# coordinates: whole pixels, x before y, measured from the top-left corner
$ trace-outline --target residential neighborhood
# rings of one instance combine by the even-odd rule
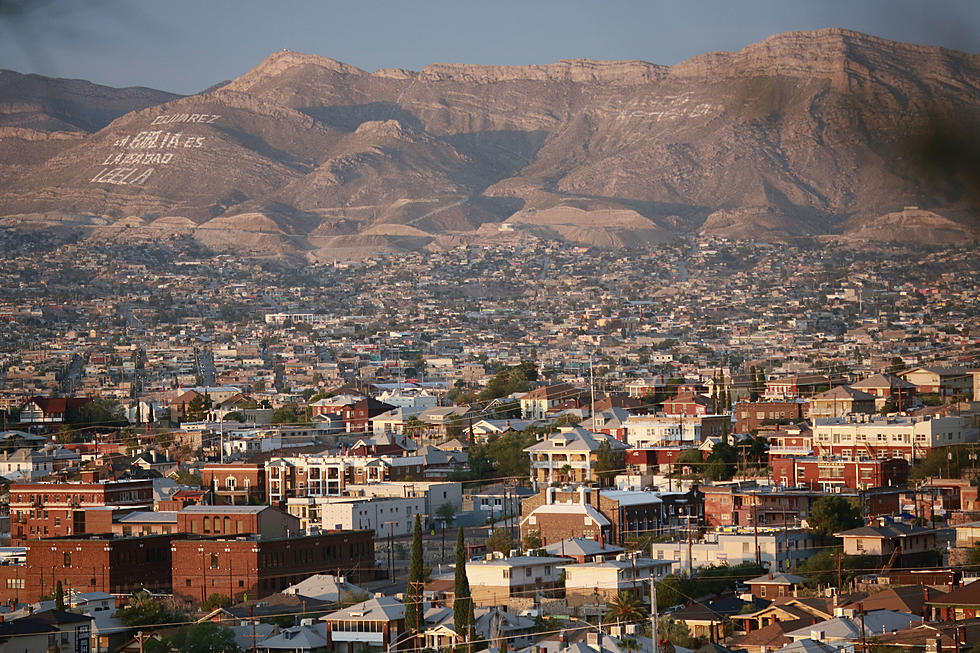
[[[189,241],[176,259],[150,246],[139,255],[70,242],[56,254],[74,260],[70,280],[47,252],[1,260],[0,445],[0,650],[185,651],[190,637],[208,641],[220,650],[343,652],[483,649],[532,653],[728,653],[822,653],[965,652],[980,644],[980,510],[979,506],[980,324],[976,255],[966,247],[934,248],[911,268],[883,244],[873,250],[822,250],[711,238],[660,246],[655,255],[574,247],[529,238],[528,244],[472,247],[302,267],[203,252]]]

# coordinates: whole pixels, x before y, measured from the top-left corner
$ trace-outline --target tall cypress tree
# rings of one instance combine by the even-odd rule
[[[758,388],[757,371],[755,366],[750,366],[749,375],[749,400],[753,402],[757,400],[759,396]]]
[[[470,588],[466,572],[466,552],[463,527],[459,527],[458,531],[456,549],[455,579],[454,594],[454,627],[457,634],[468,641],[472,639],[472,627],[475,621],[473,602],[471,598]]]
[[[420,515],[416,514],[414,529],[408,582],[405,603],[405,628],[419,636],[422,630],[422,606],[424,573],[421,524]]]

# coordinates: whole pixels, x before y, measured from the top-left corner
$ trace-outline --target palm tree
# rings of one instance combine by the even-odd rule
[[[622,589],[613,600],[607,603],[606,610],[603,621],[607,623],[617,622],[634,623],[642,620],[647,617],[644,613],[642,602],[631,592]]]

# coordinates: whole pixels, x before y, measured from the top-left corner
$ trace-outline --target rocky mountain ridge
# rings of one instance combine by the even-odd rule
[[[88,224],[93,236],[135,240],[190,233],[213,248],[328,259],[380,250],[414,249],[531,236],[609,247],[640,246],[697,232],[727,237],[775,240],[808,236],[881,240],[904,237],[907,230],[935,228],[936,241],[977,239],[979,198],[968,161],[980,126],[980,55],[893,42],[843,29],[781,34],[735,52],[708,53],[670,67],[635,61],[568,60],[544,65],[509,67],[437,63],[418,72],[388,68],[371,73],[316,55],[277,51],[239,78],[183,98],[123,89],[112,108],[124,111],[102,126],[54,115],[66,105],[49,102],[13,121],[0,112],[0,226],[43,229],[62,219],[73,228]],[[0,99],[16,97],[16,86],[0,77]],[[961,150],[947,148],[950,130]]]

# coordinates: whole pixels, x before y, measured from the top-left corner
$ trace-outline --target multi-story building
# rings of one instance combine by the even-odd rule
[[[273,458],[265,463],[266,485],[269,503],[283,502],[290,497],[319,496],[341,496],[347,481],[349,459],[344,457],[315,455],[299,455]]]
[[[938,367],[928,366],[926,367],[917,367],[900,373],[899,376],[906,381],[915,385],[917,394],[938,394],[945,397],[957,395],[969,398],[973,393],[973,378],[968,367]]]
[[[814,453],[821,455],[838,455],[845,458],[858,459],[863,457],[880,458],[903,458],[910,462],[927,456],[933,448],[968,443],[977,441],[977,430],[967,419],[958,416],[925,418],[896,416],[880,417],[865,415],[853,415],[841,418],[815,419],[813,427],[813,439]]]
[[[801,487],[828,492],[839,491],[844,488],[865,490],[875,487],[898,487],[907,481],[910,468],[909,462],[904,459],[866,459],[858,460],[835,457],[782,457],[771,461],[773,479],[781,485]]]
[[[828,376],[822,375],[795,375],[767,380],[764,398],[768,400],[788,400],[809,397],[829,388],[830,380]]]
[[[422,496],[401,498],[357,497],[295,497],[287,500],[287,511],[297,518],[302,529],[308,531],[312,528],[323,530],[373,530],[380,536],[402,536],[411,534],[414,523],[415,515],[425,515],[425,501]]]
[[[874,396],[868,393],[845,385],[841,385],[815,395],[809,399],[809,415],[810,419],[839,417],[859,413],[872,413],[876,412]]]
[[[375,567],[373,537],[370,531],[349,531],[280,538],[265,538],[255,535],[212,538],[199,537],[172,541],[171,549],[173,566],[172,575],[173,594],[176,599],[191,604],[202,602],[215,593],[223,594],[238,602],[246,594],[253,598],[260,598],[280,591],[316,573],[338,573],[358,582],[372,580]]]
[[[237,505],[258,502],[264,502],[266,498],[266,478],[265,465],[261,463],[248,463],[243,462],[226,464],[214,463],[205,464],[202,470],[202,485],[211,489],[215,499],[214,503]]]
[[[758,401],[756,402],[739,402],[735,404],[736,429],[738,433],[750,433],[763,426],[782,424],[790,424],[805,420],[808,416],[809,405],[802,401]]]
[[[631,446],[637,448],[650,448],[668,446],[697,447],[710,437],[721,437],[730,432],[730,417],[726,415],[704,415],[692,416],[676,415],[672,416],[658,415],[631,415],[623,425],[626,432],[626,442]]]
[[[205,535],[225,536],[255,534],[265,538],[280,538],[297,534],[300,530],[300,523],[297,518],[282,511],[277,508],[265,505],[220,505],[216,506],[200,505],[186,506],[177,513],[177,530],[182,533]]]
[[[789,570],[797,567],[819,550],[819,544],[808,531],[794,528],[759,527],[757,531],[753,528],[728,528],[707,533],[702,541],[689,541],[683,535],[672,542],[653,543],[650,548],[654,559],[673,562],[670,573],[687,573],[692,569],[715,565],[734,565],[758,560],[776,570]]]
[[[585,404],[589,396],[586,390],[564,383],[559,383],[534,389],[521,397],[520,402],[523,419],[544,419],[557,409],[564,407],[574,408]]]
[[[171,544],[175,535],[157,535],[141,537],[118,537],[110,534],[82,538],[74,537],[60,537],[26,543],[26,563],[22,565],[0,565],[0,596],[6,602],[15,599],[22,602],[33,602],[54,591],[59,581],[66,592],[71,590],[87,592],[99,591],[114,594],[127,594],[141,587],[154,591],[166,592],[170,590]]]
[[[85,472],[81,483],[14,483],[10,487],[11,545],[22,546],[27,540],[61,536],[74,536],[93,531],[86,526],[86,512],[95,508],[116,507],[134,510],[139,509],[152,509],[154,501],[152,480],[98,481],[94,473]]]
[[[717,527],[754,525],[765,526],[790,526],[797,525],[809,515],[811,503],[826,493],[805,489],[783,488],[768,486],[758,486],[753,483],[745,485],[735,484],[712,486],[703,486],[699,488],[704,497],[704,510],[705,520],[708,525]]]
[[[532,532],[538,532],[544,545],[575,537],[602,540],[609,543],[620,543],[632,536],[658,532],[671,525],[689,519],[697,520],[699,513],[699,496],[697,492],[683,493],[663,493],[614,490],[600,490],[582,486],[576,489],[546,488],[537,494],[521,501],[521,538]]]
[[[592,432],[580,427],[561,427],[558,433],[548,435],[541,441],[525,449],[531,456],[531,476],[535,485],[549,485],[556,482],[575,483],[592,482],[596,477],[594,469],[597,462],[600,446],[605,442],[614,453],[627,450],[627,445],[613,437],[605,434]]]
[[[860,390],[874,396],[876,409],[881,410],[887,402],[891,402],[899,412],[910,407],[916,394],[916,386],[900,377],[889,374],[877,374],[851,385],[855,389]]]

